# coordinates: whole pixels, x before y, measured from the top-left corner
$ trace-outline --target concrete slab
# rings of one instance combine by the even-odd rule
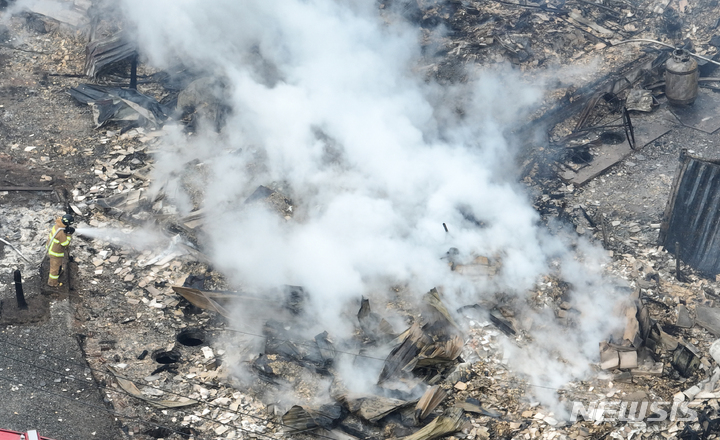
[[[683,328],[690,328],[694,325],[694,321],[690,316],[688,309],[682,304],[677,306],[677,317],[676,326]]]
[[[631,370],[633,377],[652,376],[662,376],[663,372],[664,364],[661,362],[657,362],[652,365],[648,365],[637,368]]]
[[[614,350],[608,350],[608,351],[601,353],[601,368],[605,370],[613,369],[619,367],[619,361],[618,352]]]
[[[637,351],[629,351],[625,352],[619,352],[620,364],[620,369],[632,369],[638,367],[637,356]]]
[[[716,336],[720,337],[720,308],[709,307],[705,306],[697,306],[695,310],[696,314],[696,323],[712,333]]]
[[[720,98],[712,92],[704,89],[700,89],[696,100],[694,104],[686,107],[671,107],[672,112],[683,125],[708,133],[713,133],[720,128]]]

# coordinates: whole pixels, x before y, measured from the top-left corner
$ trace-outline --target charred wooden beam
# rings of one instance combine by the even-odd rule
[[[0,186],[0,191],[53,191],[53,187],[37,187],[15,186]]]

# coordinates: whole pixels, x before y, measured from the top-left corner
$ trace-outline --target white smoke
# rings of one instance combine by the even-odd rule
[[[233,110],[220,136],[211,133],[210,124],[190,138],[176,137],[157,157],[156,179],[179,191],[182,187],[176,178],[192,159],[201,161],[207,174],[203,207],[209,214],[206,230],[216,266],[234,282],[262,290],[283,284],[300,285],[310,292],[319,327],[335,335],[347,334],[355,323],[342,313],[348,305],[376,291],[378,285],[404,285],[418,295],[442,284],[450,307],[477,302],[479,296],[501,291],[522,295],[545,273],[549,273],[549,259],[562,260],[564,272],[584,300],[577,307],[588,316],[575,333],[578,351],[559,350],[566,345],[558,326],[541,328],[533,360],[546,366],[548,374],[558,378],[556,385],[585,373],[607,326],[613,301],[602,301],[601,280],[593,268],[601,268],[592,248],[582,245],[587,264],[575,264],[567,245],[538,226],[538,217],[518,183],[512,166],[516,150],[507,134],[510,127],[524,120],[541,98],[541,85],[528,84],[508,66],[480,72],[465,84],[444,88],[415,74],[420,60],[419,30],[397,18],[383,21],[373,0],[217,0],[212,3],[188,0],[122,0],[123,9],[150,64],[163,68],[181,62],[223,78],[224,92]],[[494,280],[478,287],[449,270],[442,257],[452,245],[467,255],[484,255],[502,258],[502,270]],[[286,181],[296,210],[290,221],[257,205],[242,204],[257,186]],[[546,353],[555,351],[572,363],[553,362]],[[461,209],[487,225],[480,229],[463,215]],[[520,371],[531,372],[527,362],[517,362]]]

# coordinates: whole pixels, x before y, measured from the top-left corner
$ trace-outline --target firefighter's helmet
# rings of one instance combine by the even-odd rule
[[[70,225],[70,224],[74,223],[74,217],[70,214],[64,214],[61,219],[63,224],[66,226]]]

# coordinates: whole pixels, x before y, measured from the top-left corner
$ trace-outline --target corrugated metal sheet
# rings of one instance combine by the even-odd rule
[[[282,416],[282,423],[285,430],[294,433],[312,430],[320,427],[329,430],[333,429],[339,421],[346,417],[347,413],[339,403],[332,403],[323,405],[317,408],[309,408],[296,405],[292,407],[289,411]]]
[[[669,252],[676,253],[676,243],[679,244],[681,261],[708,275],[720,274],[720,164],[716,161],[709,161],[686,155],[682,155],[682,164],[676,176],[673,188],[660,231],[660,242]]]

